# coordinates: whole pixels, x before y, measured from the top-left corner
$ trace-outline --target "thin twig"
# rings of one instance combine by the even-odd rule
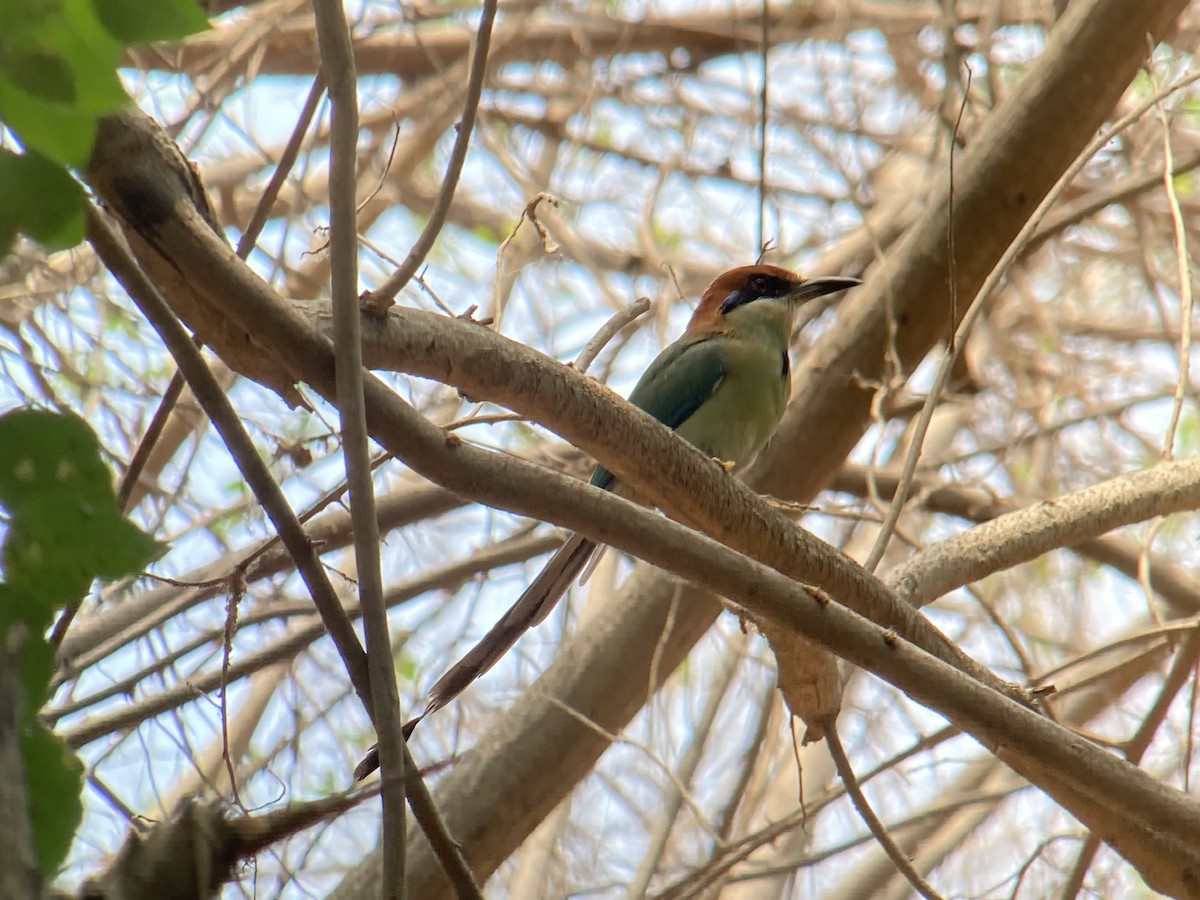
[[[1119,650],[1128,649],[1134,650],[1156,641],[1161,642],[1160,646],[1164,647],[1179,642],[1177,637],[1200,628],[1200,617],[1194,616],[1174,621],[1168,624],[1157,625],[1129,634],[1071,658],[1045,671],[1031,679],[1031,684],[1045,684],[1059,678],[1065,673]],[[1066,690],[1060,690],[1059,695]]]
[[[268,182],[260,196],[250,220],[239,240],[236,252],[241,259],[247,258],[270,214],[279,192],[293,167],[325,86],[323,75],[319,70],[315,77],[307,99],[290,137]],[[173,376],[161,399],[152,419],[125,471],[118,492],[118,503],[127,514],[129,500],[140,477],[182,392],[184,381],[178,370]],[[64,616],[56,627],[65,633],[70,618]]]
[[[184,385],[183,377],[176,370],[163,394],[153,416],[136,449],[123,475],[117,494],[117,501],[123,512],[129,514],[129,501],[140,478],[182,392]],[[58,642],[52,641],[54,648],[61,640],[60,636]]]
[[[109,706],[110,712],[94,711],[77,725],[57,730],[66,744],[76,749],[114,733],[124,732],[144,720],[179,707],[195,699],[196,695],[219,690],[223,679],[231,684],[281,661],[289,661],[321,639],[327,631],[318,616],[305,616],[289,624],[286,632],[264,645],[248,649],[230,663],[226,678],[219,669],[192,673],[180,684],[162,687],[156,694],[143,687],[135,700]],[[499,567],[524,562],[555,549],[562,542],[555,534],[541,534],[502,543],[491,550],[482,550],[392,586],[385,595],[390,609],[433,591],[453,591],[463,583]],[[141,682],[172,667],[189,654],[220,641],[222,630],[218,628],[204,631],[193,640],[154,660],[138,671],[82,698],[76,699],[46,714],[46,722],[59,722],[63,716],[94,706],[112,698],[133,695]],[[265,610],[239,617],[239,623],[245,627],[290,613],[294,616],[300,611],[290,608]],[[355,604],[347,604],[346,613],[353,622],[362,612]]]
[[[648,298],[643,297],[616,312],[596,333],[588,342],[572,364],[578,372],[585,373],[605,346],[625,327],[649,310],[651,303]]]
[[[244,477],[279,533],[311,595],[324,624],[344,662],[352,684],[370,717],[374,714],[366,656],[345,612],[302,528],[243,427],[230,402],[214,378],[184,327],[174,318],[167,303],[137,265],[128,249],[95,206],[88,206],[88,238],[101,260],[156,328],[203,409],[226,444]],[[467,896],[480,896],[477,886],[474,893],[467,892],[474,878],[431,801],[418,771],[410,765],[404,769],[406,789],[417,819],[453,883]]]
[[[458,900],[483,900],[483,895],[464,856],[461,843],[450,834],[416,765],[406,744],[401,744],[404,755],[406,792],[415,818],[429,841],[430,845],[442,868],[453,886]]]
[[[483,0],[483,8],[470,67],[463,112],[457,127],[457,134],[443,181],[425,227],[400,267],[377,288],[364,294],[363,301],[378,314],[392,304],[399,293],[417,271],[431,248],[445,222],[461,173],[475,121],[487,69],[486,63],[498,0]]]
[[[244,428],[233,406],[209,369],[195,343],[99,210],[90,205],[87,210],[87,236],[98,256],[156,329],[207,416],[212,422],[251,489],[273,523],[307,587],[348,672],[353,686],[370,715],[372,708],[366,656],[349,619],[299,521]]]
[[[948,381],[955,362],[986,301],[1004,278],[1013,262],[1022,254],[1046,215],[1094,155],[1118,134],[1142,117],[1147,111],[1173,93],[1200,79],[1200,71],[1179,80],[1145,101],[1092,140],[1063,174],[1027,220],[977,292],[954,334],[954,338],[943,357],[915,427],[899,481],[886,517],[864,568],[873,572],[883,555],[908,496],[926,434],[938,401]]]
[[[691,730],[691,737],[675,768],[677,778],[685,784],[691,784],[702,757],[722,702],[729,693],[746,645],[746,639],[743,635],[741,640],[729,646],[722,657],[720,668],[715,676],[702,712]],[[626,891],[628,900],[638,900],[646,895],[651,880],[658,869],[683,802],[683,795],[676,789],[665,789],[659,800],[659,810],[657,826],[647,843],[643,858]]]
[[[753,808],[747,796],[751,779],[761,764],[771,757],[764,744],[768,730],[775,721],[774,711],[781,708],[774,701],[775,684],[767,683],[760,697],[747,700],[746,707],[754,712],[753,726],[743,731],[748,737],[744,745],[746,749],[739,761],[737,774],[723,804],[713,817],[717,837],[710,851],[713,861],[730,846],[735,827],[739,820],[738,813],[744,802],[748,809]]]
[[[955,171],[954,167],[957,139],[968,102],[973,70],[967,65],[967,80],[963,90],[963,96],[948,144],[947,239],[947,252],[951,308],[950,323],[950,348],[954,349],[954,325],[958,320],[957,258],[954,227]],[[947,9],[945,11],[948,21],[945,40],[951,45],[945,50],[948,61],[953,55],[954,30],[953,25],[954,4],[952,0],[946,0]],[[957,83],[959,79],[950,80],[948,68],[946,75],[947,100],[949,98],[952,84]]]
[[[799,869],[809,867],[843,854],[874,840],[874,836],[868,832],[864,835],[854,835],[833,846],[766,864],[759,863],[728,877],[730,885],[745,884],[754,880],[795,873]],[[894,832],[919,825],[925,820],[981,806],[986,810],[995,808],[998,803],[1011,797],[1018,792],[1019,788],[1010,788],[968,794],[922,810],[893,825]],[[670,900],[688,900],[697,895],[697,891],[691,890],[682,895],[669,895]],[[665,900],[668,895],[659,895]]]
[[[650,747],[634,739],[627,733],[617,734],[607,729],[601,724],[553,695],[547,695],[547,701],[610,744],[617,744],[635,748],[645,755],[647,759],[660,769],[662,773],[670,782],[682,800],[687,804],[697,820],[703,822],[706,817],[702,806],[675,770],[658,754]]]
[[[379,177],[375,186],[357,205],[356,213],[360,214],[378,195],[386,183],[394,162],[401,135],[400,121],[398,117],[394,121],[392,131],[392,140],[387,158],[379,173]]]
[[[315,75],[304,104],[291,133],[267,184],[263,189],[250,220],[239,239],[236,252],[240,258],[247,259],[270,216],[276,200],[298,157],[306,134],[314,117],[326,85],[323,69],[319,69]]]
[[[219,694],[219,710],[221,729],[222,758],[226,767],[233,803],[244,812],[246,808],[240,796],[236,777],[235,762],[230,751],[228,721],[228,701],[229,669],[233,651],[232,642],[237,627],[238,605],[243,591],[239,590],[230,590],[227,598],[225,622],[223,624],[223,639],[221,669],[221,684]]]
[[[1139,765],[1144,754],[1165,718],[1176,697],[1190,678],[1200,656],[1200,631],[1193,630],[1179,651],[1154,703],[1136,732],[1124,746],[1126,759],[1133,765]],[[1101,841],[1097,833],[1092,831],[1078,852],[1075,863],[1061,896],[1074,897],[1082,888],[1084,879]]]
[[[911,862],[895,843],[865,798],[837,732],[836,724],[831,722],[826,731],[826,741],[836,769],[855,808],[881,847],[917,892],[928,900],[942,900],[940,896],[913,867]]]
[[[845,795],[845,788],[830,785],[825,792],[790,814],[740,838],[734,843],[717,845],[713,859],[702,868],[694,870],[653,897],[657,900],[687,900],[698,895],[717,880],[726,877],[733,866],[748,859],[756,850],[774,842],[790,831],[804,826],[810,816],[818,814],[829,805]],[[921,738],[903,750],[875,766],[858,779],[859,785],[864,784],[883,773],[898,768],[901,763],[939,746],[960,733],[956,727],[948,726],[933,734]],[[860,843],[856,841],[842,846],[847,849]],[[836,850],[821,855],[832,855]],[[728,877],[731,882],[740,879]]]
[[[367,649],[367,660],[382,773],[382,896],[402,900],[406,896],[405,873],[406,851],[405,775],[407,755],[401,730],[398,691],[382,583],[379,534],[364,401],[360,311],[357,296],[356,158],[358,129],[357,80],[350,33],[341,0],[314,0],[315,21],[322,68],[326,74],[331,105],[330,154],[330,248],[336,387],[353,530],[359,595]]]
[[[1162,450],[1163,459],[1173,458],[1175,437],[1182,414],[1185,397],[1192,395],[1189,376],[1193,298],[1190,257],[1186,227],[1175,186],[1177,174],[1170,134],[1170,125],[1164,101],[1157,105],[1162,124],[1163,162],[1162,179],[1173,226],[1180,305],[1180,333],[1178,373],[1172,409]]]
[[[176,371],[161,398],[149,425],[144,433],[124,474],[117,493],[117,503],[125,514],[129,512],[129,500],[182,392],[184,381],[180,373]],[[52,650],[57,653],[69,629],[80,609],[84,598],[79,596],[66,606],[55,623],[48,641]]]
[[[760,9],[760,29],[761,85],[759,95],[758,200],[758,233],[757,248],[760,254],[765,254],[767,244],[766,237],[766,209],[767,161],[768,151],[767,146],[769,110],[769,7],[768,0],[761,0]]]
[[[450,432],[467,426],[483,424],[496,424],[504,422],[521,422],[528,421],[526,417],[516,413],[497,413],[482,415],[469,414],[454,420],[443,426],[443,430]]]

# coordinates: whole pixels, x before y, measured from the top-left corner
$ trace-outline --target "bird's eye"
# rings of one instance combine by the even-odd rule
[[[752,276],[751,282],[751,286],[756,294],[766,294],[768,287],[768,283],[766,277],[761,275]]]

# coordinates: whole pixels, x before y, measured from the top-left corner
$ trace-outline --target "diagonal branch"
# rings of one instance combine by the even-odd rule
[[[454,144],[444,177],[425,227],[398,269],[387,278],[384,283],[364,296],[364,302],[379,310],[386,309],[414,275],[430,251],[446,220],[466,157],[487,72],[488,53],[498,0],[484,0],[482,14],[473,49],[462,116],[458,124]]]

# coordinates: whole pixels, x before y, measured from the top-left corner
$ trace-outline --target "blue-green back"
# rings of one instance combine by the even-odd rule
[[[647,368],[629,396],[629,402],[646,412],[671,429],[676,429],[708,399],[724,374],[724,367],[717,343],[707,338],[697,340],[676,342],[665,349]],[[614,476],[602,466],[596,466],[590,484],[603,488],[609,487]]]

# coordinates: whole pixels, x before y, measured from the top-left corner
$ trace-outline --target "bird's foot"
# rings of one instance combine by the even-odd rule
[[[736,465],[736,462],[732,460],[723,460],[713,456],[713,461],[727,473],[731,472]]]

